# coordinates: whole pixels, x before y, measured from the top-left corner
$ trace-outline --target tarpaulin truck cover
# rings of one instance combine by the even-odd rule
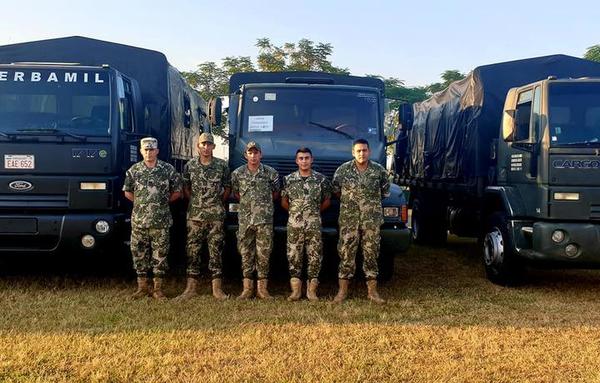
[[[544,79],[551,75],[561,78],[600,77],[600,63],[563,55],[548,56],[507,62],[477,67],[462,80],[454,82],[446,89],[419,103],[413,105],[414,118],[413,127],[408,134],[408,162],[406,178],[424,181],[435,181],[475,185],[477,177],[486,177],[491,164],[490,151],[493,139],[499,137],[504,101],[509,89]]]

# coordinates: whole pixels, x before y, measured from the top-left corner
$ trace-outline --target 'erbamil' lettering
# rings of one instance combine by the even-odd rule
[[[46,82],[48,83],[53,82],[58,83],[62,82],[67,83],[78,83],[76,82],[103,84],[106,81],[101,77],[101,73],[94,72],[90,73],[86,72],[53,72],[55,71],[46,72],[30,71],[32,72],[18,71],[0,71],[0,82]]]

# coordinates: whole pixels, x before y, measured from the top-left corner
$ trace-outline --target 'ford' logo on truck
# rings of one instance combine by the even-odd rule
[[[554,160],[552,164],[554,168],[561,169],[596,169],[600,168],[600,160]]]
[[[21,180],[17,180],[9,183],[9,188],[16,191],[27,191],[33,189],[33,186],[31,182]]]

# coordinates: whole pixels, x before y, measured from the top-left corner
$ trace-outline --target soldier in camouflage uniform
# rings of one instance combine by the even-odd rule
[[[355,259],[359,245],[361,243],[364,257],[363,270],[367,280],[368,298],[375,303],[382,304],[386,302],[377,293],[378,260],[380,244],[380,227],[383,223],[382,198],[389,195],[390,186],[386,170],[381,165],[369,160],[370,151],[368,141],[361,139],[353,141],[352,152],[354,160],[344,163],[336,170],[333,180],[333,191],[340,199],[339,232],[338,252],[340,257],[338,276],[339,280],[339,290],[333,301],[337,303],[342,302],[347,296],[349,280],[353,278],[356,266]]]
[[[169,229],[173,222],[169,207],[169,203],[181,198],[181,180],[173,166],[156,158],[159,152],[157,139],[150,137],[142,138],[140,143],[143,160],[133,165],[126,173],[123,189],[126,198],[133,202],[133,208],[131,220],[131,250],[134,266],[137,276],[138,289],[133,295],[135,299],[150,295],[157,299],[166,299],[162,290],[163,278],[168,269],[167,256],[169,249]],[[150,287],[147,279],[151,269],[154,277],[154,288],[151,295]]]
[[[245,147],[245,156],[248,163],[232,171],[232,191],[239,200],[239,206],[238,215],[239,227],[237,235],[238,249],[242,259],[243,290],[238,299],[248,299],[253,296],[254,286],[254,277],[255,271],[257,278],[257,297],[263,299],[271,299],[267,287],[269,267],[269,260],[273,245],[273,212],[274,208],[273,201],[279,197],[279,179],[277,171],[271,167],[260,163],[262,156],[261,147],[255,141],[250,141]]]
[[[302,286],[301,277],[304,252],[306,248],[308,265],[307,270],[308,277],[306,296],[311,301],[318,301],[316,292],[318,285],[318,280],[322,259],[321,212],[330,205],[331,185],[325,176],[318,172],[312,170],[313,159],[311,150],[307,148],[299,148],[296,153],[295,160],[299,170],[285,177],[281,203],[283,208],[289,211],[289,215],[287,227],[287,252],[290,274],[290,284],[292,292],[288,299],[290,301],[298,301],[301,297]]]
[[[197,279],[200,273],[200,258],[203,241],[207,242],[209,253],[209,269],[212,279],[212,291],[215,298],[221,300],[229,298],[222,290],[222,256],[225,236],[224,227],[225,212],[224,203],[228,199],[231,187],[230,178],[230,173],[227,162],[221,159],[213,157],[213,151],[215,147],[213,135],[209,133],[201,133],[197,145],[199,156],[187,162],[183,172],[184,190],[185,195],[189,202],[187,216],[187,244],[186,248],[188,261],[187,273],[188,277],[186,289],[177,299],[184,300],[197,295]]]

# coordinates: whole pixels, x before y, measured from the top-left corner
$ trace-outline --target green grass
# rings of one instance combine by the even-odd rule
[[[505,288],[491,284],[485,279],[474,242],[452,239],[448,250],[414,246],[408,253],[397,258],[395,279],[382,285],[381,293],[390,303],[381,307],[367,302],[365,284],[357,281],[351,287],[351,300],[337,307],[329,302],[336,290],[335,282],[324,282],[319,291],[324,300],[313,305],[305,300],[295,303],[287,303],[288,285],[283,282],[273,283],[271,291],[278,298],[270,302],[215,301],[209,294],[209,280],[202,280],[201,297],[187,303],[128,300],[134,287],[131,279],[110,277],[11,276],[0,279],[0,381],[215,381],[492,381],[507,382],[600,381],[600,271],[530,271],[525,284],[515,288]],[[167,284],[167,295],[174,296],[183,290],[184,280],[178,277]],[[226,281],[225,291],[238,295],[241,289],[239,281]]]

